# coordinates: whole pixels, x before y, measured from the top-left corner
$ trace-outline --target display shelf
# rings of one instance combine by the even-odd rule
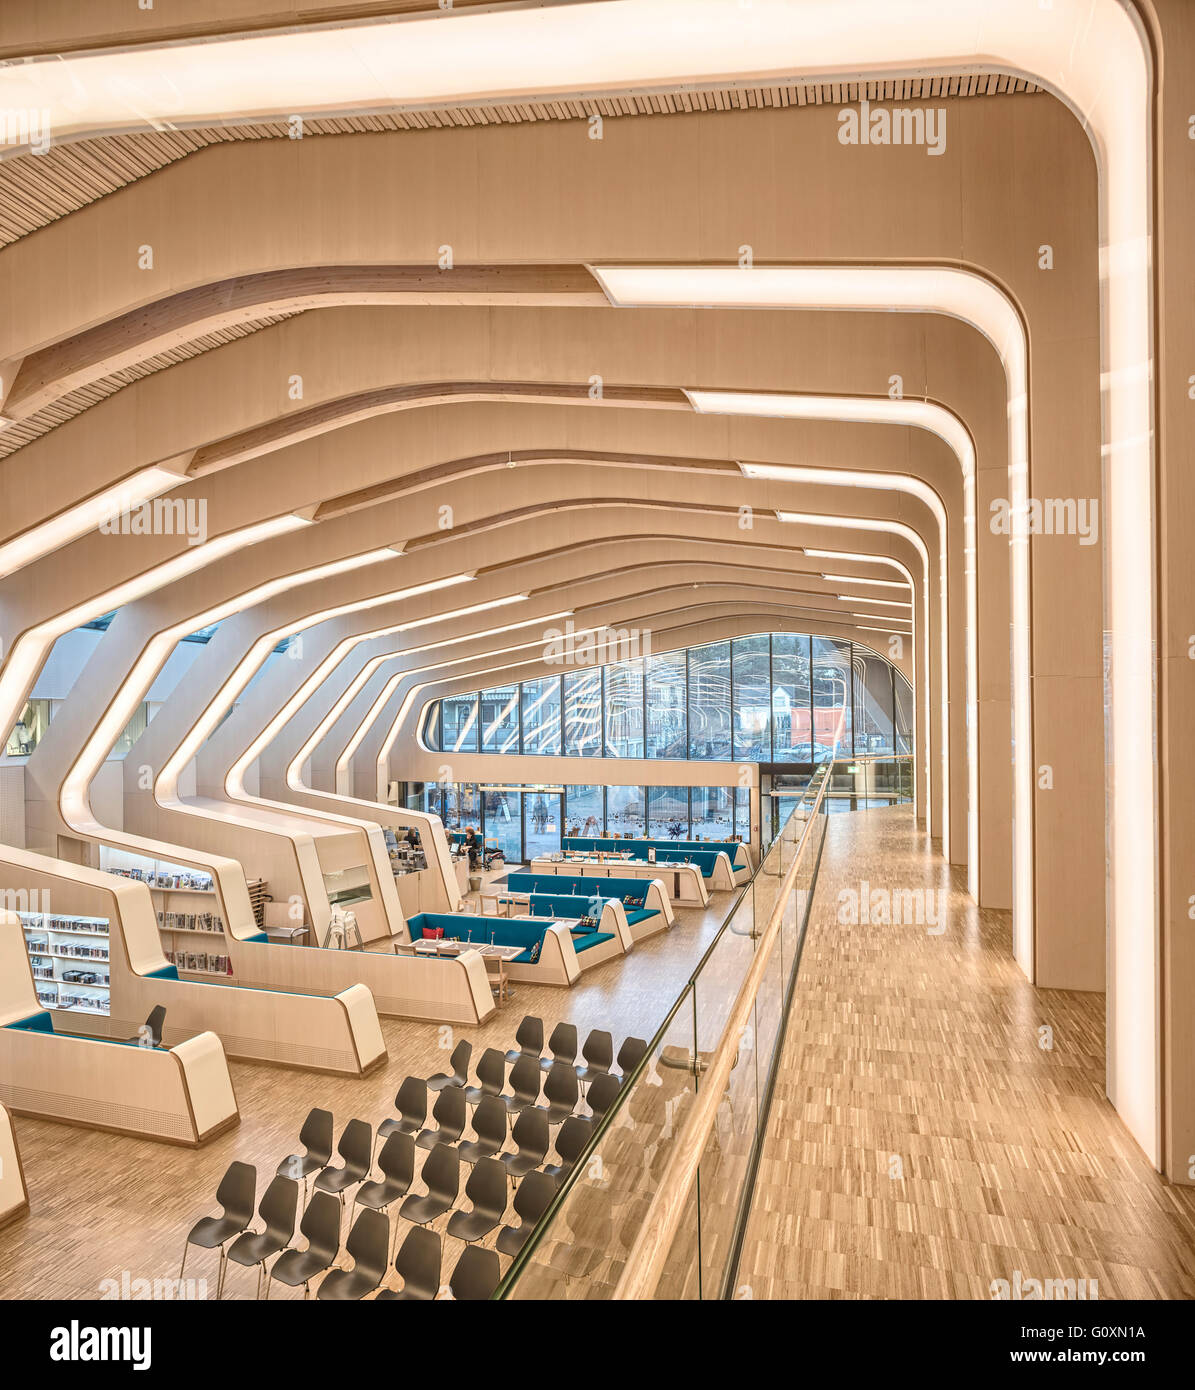
[[[78,948],[82,939],[110,943],[110,924],[108,919],[41,913],[20,913],[26,948],[38,998],[46,1008],[100,1015],[110,1013],[110,945],[103,947],[104,954],[89,954]],[[105,975],[106,979],[88,982],[63,979],[63,972],[73,970]],[[74,1002],[64,1002],[64,995]]]
[[[225,937],[225,932],[223,928],[217,928],[205,929],[199,928],[177,927],[159,923],[159,930],[164,933],[197,935],[207,937]]]

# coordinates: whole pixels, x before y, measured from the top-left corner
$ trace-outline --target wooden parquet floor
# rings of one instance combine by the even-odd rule
[[[1195,1298],[1195,1190],[1169,1184],[1154,1171],[1104,1096],[1104,998],[1099,994],[1035,989],[1010,958],[1010,915],[978,909],[904,807],[831,817],[737,1281],[743,1295],[761,1299],[896,1298],[991,1298],[991,1281],[1024,1277],[1098,1280],[1099,1298]],[[860,894],[863,880],[872,890],[943,890],[943,933],[931,936],[925,924],[841,924],[840,892]]]

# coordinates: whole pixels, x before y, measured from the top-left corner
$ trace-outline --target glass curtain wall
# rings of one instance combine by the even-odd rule
[[[778,633],[772,636],[772,761],[784,763],[807,763],[811,761],[810,654],[810,637],[798,634]]]
[[[686,651],[649,657],[646,663],[646,757],[684,759],[687,755],[687,668]]]
[[[530,860],[542,855],[559,852],[561,848],[562,826],[562,797],[560,792],[547,792],[536,790],[524,791],[526,859]]]
[[[561,735],[561,679],[557,676],[523,682],[521,704],[523,749],[524,753],[542,755],[558,755],[562,752]]]
[[[646,788],[648,807],[647,834],[649,838],[682,840],[690,837],[689,788],[685,786],[666,786]]]
[[[605,753],[607,757],[628,758],[642,758],[644,746],[644,663],[642,658],[630,661],[609,664],[605,669]]]
[[[569,833],[579,836],[601,836],[605,830],[605,786],[588,784],[583,785],[569,785],[565,787],[565,814]]]
[[[593,668],[564,674],[563,678],[564,692],[564,753],[568,756],[600,756],[602,752],[602,668]]]
[[[607,816],[607,828],[610,835],[617,837],[629,836],[643,838],[645,829],[644,802],[644,788],[639,786],[610,786],[606,788]]]
[[[490,787],[482,786],[482,804],[484,815],[484,837],[487,844],[496,842],[508,863],[521,862],[523,845],[522,818],[522,793],[509,787]]]
[[[731,650],[729,642],[719,642],[689,649],[688,715],[689,719],[689,759],[727,759],[731,757],[730,691],[731,671]]]
[[[767,635],[735,639],[732,644],[733,716],[733,756],[736,761],[769,761],[771,757],[771,714],[772,696],[770,674],[770,641]]]
[[[813,762],[818,763],[830,761],[842,753],[850,754],[852,747],[852,688],[851,643],[814,636],[811,640],[811,658],[813,706]]]
[[[512,684],[480,692],[481,751],[489,753],[519,753],[519,685]]]

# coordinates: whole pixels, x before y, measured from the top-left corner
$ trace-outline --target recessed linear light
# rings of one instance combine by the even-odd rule
[[[820,577],[829,582],[849,584],[857,584],[906,590],[910,587],[906,582],[900,581],[823,573]]]
[[[862,618],[911,624],[912,618],[897,617],[867,612],[852,612],[850,616],[857,618]]]
[[[891,635],[908,635],[904,629],[893,628],[889,627],[877,627],[858,624],[857,629],[861,631],[867,631],[888,633]]]
[[[869,595],[849,594],[839,594],[835,596],[842,602],[856,602],[860,601],[872,603],[878,606],[894,608],[901,608],[912,610],[913,604],[907,601],[885,600],[874,598]]]

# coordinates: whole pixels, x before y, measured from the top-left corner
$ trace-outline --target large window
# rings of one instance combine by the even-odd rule
[[[777,762],[811,762],[811,729],[809,636],[777,632],[772,638],[772,761]]]
[[[643,758],[643,676],[644,664],[642,658],[632,661],[613,663],[605,668],[605,752],[607,757],[630,758]]]
[[[479,752],[478,727],[478,694],[473,694],[445,697],[441,703],[441,748],[447,752]]]
[[[559,677],[548,677],[525,682],[522,686],[522,708],[523,752],[530,754],[560,755],[561,748],[561,682]]]
[[[543,855],[560,852],[561,847],[562,825],[561,792],[545,792],[532,789],[524,792],[526,858],[530,860]]]
[[[608,786],[607,791],[607,827],[610,835],[620,837],[628,835],[643,838],[645,828],[644,809],[644,788],[639,786]]]
[[[894,750],[893,703],[893,670],[881,657],[867,653],[863,648],[855,648],[853,656],[854,716],[854,751],[856,755],[892,754]]]
[[[565,754],[571,756],[600,756],[602,751],[602,672],[599,667],[564,674],[565,726]]]
[[[647,833],[649,838],[682,840],[690,838],[689,807],[689,790],[686,786],[647,787],[648,803],[648,816]]]
[[[471,826],[476,830],[480,830],[480,803],[477,784],[453,784],[446,786],[444,824],[447,831],[463,831]]]
[[[689,649],[689,759],[727,759],[731,758],[730,691],[730,642],[719,642]]]
[[[733,756],[736,761],[769,761],[771,756],[771,721],[770,642],[767,634],[733,640],[732,644],[733,714]]]
[[[514,684],[495,688],[481,692],[480,705],[482,752],[519,753],[519,687]]]
[[[497,843],[508,863],[516,863],[522,860],[522,841],[521,794],[511,788],[482,786],[482,801],[484,812],[484,836],[487,844]]]
[[[726,787],[692,787],[692,838],[706,840],[727,840],[733,835],[733,789]]]
[[[686,653],[682,651],[646,658],[647,757],[683,759],[687,758],[687,707]]]
[[[914,696],[908,681],[883,655],[847,641],[789,633],[763,633],[599,667],[588,667],[428,703],[421,737],[432,751],[666,759],[773,763],[801,768],[837,757],[905,755],[913,750]]]
[[[605,788],[601,785],[567,785],[565,789],[566,818],[569,829],[579,836],[600,836],[605,830],[604,803]]]
[[[813,762],[827,762],[842,753],[850,754],[852,747],[851,712],[852,700],[851,643],[814,636],[811,640],[813,707]]]

